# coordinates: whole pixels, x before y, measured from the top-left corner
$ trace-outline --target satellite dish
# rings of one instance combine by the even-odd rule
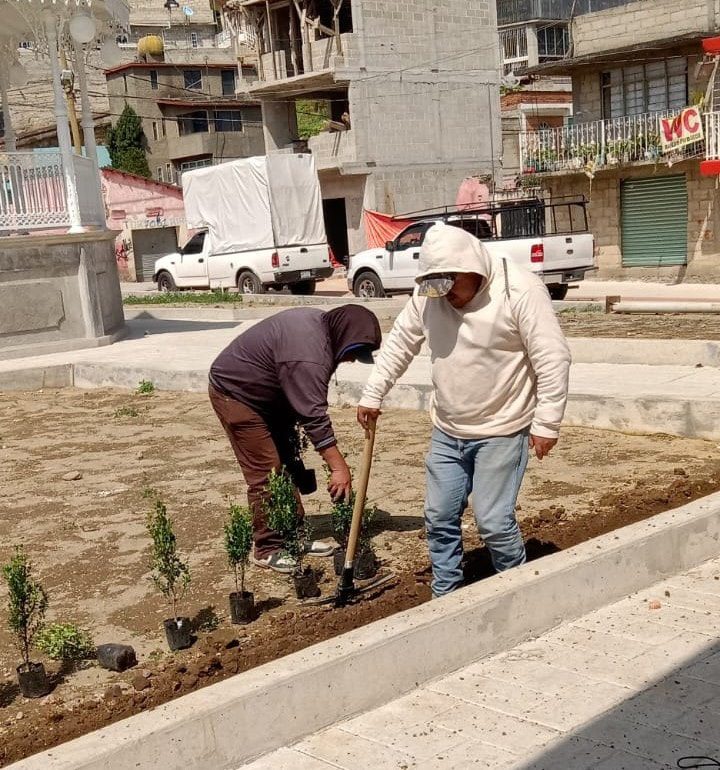
[[[194,15],[194,11],[190,7],[186,6],[183,6],[182,9],[183,14],[187,17]]]
[[[502,77],[501,80],[502,85],[511,88],[517,87],[521,84],[521,80],[512,72],[510,72]]]

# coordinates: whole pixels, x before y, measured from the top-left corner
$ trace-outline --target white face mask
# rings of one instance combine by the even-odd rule
[[[455,277],[437,277],[424,279],[420,284],[419,295],[431,298],[440,298],[445,296],[451,291],[455,281]]]

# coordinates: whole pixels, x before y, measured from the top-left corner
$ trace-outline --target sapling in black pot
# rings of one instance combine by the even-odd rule
[[[355,501],[354,491],[349,498],[334,502],[331,512],[331,524],[334,536],[341,547],[334,553],[334,568],[337,576],[341,576],[343,572]],[[377,572],[377,559],[369,532],[369,528],[378,510],[373,506],[366,506],[363,513],[360,533],[354,568],[354,576],[361,581],[374,577]]]
[[[154,508],[147,516],[147,529],[152,541],[152,555],[151,564],[153,581],[170,605],[174,616],[163,621],[169,647],[173,651],[190,647],[192,643],[192,629],[190,617],[178,617],[177,604],[182,598],[190,582],[190,574],[188,566],[177,553],[176,537],[166,507],[161,501],[157,500]]]
[[[320,592],[315,571],[309,566],[303,565],[309,540],[309,528],[303,516],[300,515],[295,486],[284,468],[278,473],[274,471],[270,475],[267,486],[267,498],[265,506],[269,526],[282,536],[285,552],[295,561],[296,566],[292,576],[296,594],[298,599],[318,597]]]
[[[253,536],[252,513],[248,508],[233,504],[230,508],[229,522],[224,526],[225,542],[225,547],[229,563],[234,572],[236,591],[229,595],[230,610],[232,623],[237,624],[245,624],[253,620],[254,610],[254,596],[252,592],[245,591],[245,571],[248,564],[253,544]]]
[[[18,681],[21,693],[27,698],[39,698],[48,694],[51,688],[43,663],[30,661],[30,652],[34,639],[42,627],[48,603],[47,596],[42,586],[33,578],[31,565],[22,547],[17,547],[11,561],[3,567],[3,575],[7,584],[9,597],[8,608],[8,622],[10,629],[15,635],[23,662],[17,669]]]

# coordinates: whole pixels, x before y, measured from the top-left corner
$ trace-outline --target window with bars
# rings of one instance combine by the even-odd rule
[[[202,90],[202,72],[198,69],[189,69],[183,71],[184,81],[184,88],[192,90]]]
[[[567,24],[557,24],[537,28],[539,63],[567,57],[570,49],[570,36]]]
[[[216,132],[238,132],[243,130],[242,118],[240,110],[215,110],[214,127]]]
[[[192,48],[198,48],[199,46],[199,41],[198,34],[195,32],[191,32],[190,35],[190,43]]]
[[[151,70],[149,74],[150,82],[152,90],[158,90],[159,85],[158,80],[158,74],[157,70]]]
[[[178,116],[178,123],[179,135],[182,136],[197,133],[207,133],[209,129],[208,113],[204,110],[199,111],[195,111]]]
[[[687,59],[683,57],[676,57],[665,60],[615,69],[601,73],[602,111],[603,119],[683,108],[688,104],[688,74]]]
[[[502,60],[504,73],[507,74],[517,69],[528,66],[527,28],[523,27],[516,27],[500,31],[500,40]]]

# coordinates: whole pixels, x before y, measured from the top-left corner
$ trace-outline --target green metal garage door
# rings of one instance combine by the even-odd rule
[[[686,176],[681,175],[625,180],[622,184],[621,196],[622,218],[622,264],[627,267],[642,266],[674,266],[687,264],[688,228],[688,200]]]

